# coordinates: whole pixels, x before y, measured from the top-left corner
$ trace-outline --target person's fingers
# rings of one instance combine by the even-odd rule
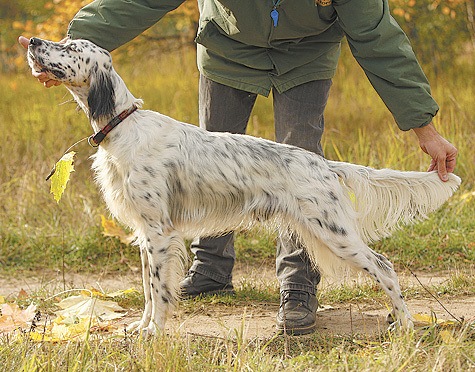
[[[446,168],[448,173],[453,173],[455,169],[456,162],[455,159],[448,159],[446,162]]]
[[[61,85],[61,82],[55,80],[51,80],[51,79],[43,83],[45,87],[50,88],[54,86],[58,86]]]
[[[46,73],[44,72],[38,71],[34,71],[33,69],[32,73],[33,77],[37,78],[40,82],[43,82],[49,80]]]
[[[446,157],[441,157],[437,159],[437,168],[438,174],[441,180],[443,181],[447,181],[448,179],[446,165]]]
[[[429,167],[427,171],[430,172],[436,169],[436,166],[437,164],[434,159],[431,159],[431,162]]]
[[[23,36],[19,36],[18,41],[24,48],[28,48],[29,43],[29,39],[28,39]]]

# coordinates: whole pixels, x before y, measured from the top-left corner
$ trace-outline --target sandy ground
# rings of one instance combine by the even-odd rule
[[[248,338],[269,338],[275,333],[275,318],[278,308],[276,304],[263,303],[244,306],[204,305],[191,312],[182,306],[174,314],[167,326],[168,332],[190,333],[213,337],[235,336],[236,332],[242,333]],[[50,274],[46,277],[41,275],[22,278],[8,278],[0,276],[0,296],[16,296],[22,288],[28,293],[43,288],[48,288],[48,293],[60,293],[63,289],[76,288],[85,288],[89,285],[106,290],[126,289],[132,287],[141,288],[141,277],[139,272],[131,270],[129,275],[105,276],[90,274],[65,274],[64,279],[62,273]],[[376,302],[354,302],[331,307],[324,304],[318,311],[317,324],[317,331],[322,333],[341,334],[364,334],[372,337],[387,328],[386,318],[389,312],[384,303]],[[264,266],[259,267],[240,265],[235,270],[234,285],[244,282],[251,282],[255,285],[278,286],[273,268]],[[441,302],[453,315],[467,319],[475,319],[475,296],[465,296],[459,298],[445,299]],[[409,299],[406,302],[412,314],[435,312],[439,318],[449,319],[450,315],[433,299]],[[431,275],[418,273],[418,277],[425,285],[438,284],[448,279],[443,275]],[[399,276],[402,286],[420,286],[413,277]],[[332,283],[325,281],[322,286],[338,285],[340,283]]]

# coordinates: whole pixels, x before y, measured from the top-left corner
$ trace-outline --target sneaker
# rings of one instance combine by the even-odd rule
[[[182,297],[187,298],[192,298],[200,296],[205,296],[217,294],[234,294],[234,288],[232,283],[221,283],[214,280],[202,274],[192,271],[190,271],[187,275],[184,280],[180,282],[180,286]]]
[[[316,313],[318,306],[318,302],[315,295],[302,291],[286,290],[281,293],[281,303],[276,321],[276,329],[281,332],[285,331],[287,334],[294,335],[302,335],[314,332],[316,328]]]

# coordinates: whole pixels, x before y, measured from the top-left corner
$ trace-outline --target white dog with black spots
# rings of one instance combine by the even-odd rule
[[[128,327],[151,335],[163,330],[166,320],[179,298],[179,285],[186,253],[184,237],[215,236],[237,229],[248,228],[258,223],[278,230],[280,234],[292,234],[301,241],[313,263],[323,272],[340,276],[348,268],[364,271],[377,282],[391,299],[397,324],[411,328],[411,316],[404,301],[393,266],[386,258],[367,247],[368,243],[385,236],[402,224],[425,218],[427,214],[439,208],[453,193],[461,182],[457,176],[449,174],[449,182],[442,182],[436,172],[404,172],[387,169],[379,170],[357,165],[331,161],[303,149],[245,135],[208,132],[193,125],[182,123],[153,111],[134,109],[143,103],[133,96],[113,67],[110,53],[86,40],[70,40],[63,44],[32,38],[28,48],[28,60],[32,70],[41,71],[64,84],[87,115],[95,132],[100,132],[117,116],[127,117],[109,132],[94,156],[93,169],[107,205],[112,215],[134,230],[141,251],[145,307],[142,319]]]

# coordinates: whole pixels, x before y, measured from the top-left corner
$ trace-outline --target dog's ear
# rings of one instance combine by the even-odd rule
[[[91,70],[89,91],[88,96],[89,115],[91,119],[97,120],[102,119],[110,119],[114,115],[115,103],[115,94],[113,82],[111,76],[111,68],[99,67],[97,63]]]

